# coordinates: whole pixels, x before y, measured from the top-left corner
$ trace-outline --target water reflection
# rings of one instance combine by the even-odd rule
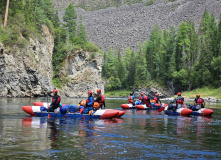
[[[0,107],[1,111],[0,118],[0,140],[1,154],[0,159],[90,159],[178,159],[219,159],[221,156],[220,141],[221,143],[221,109],[214,110],[214,114],[212,118],[197,116],[192,117],[170,116],[166,115],[162,112],[142,110],[125,110],[125,114],[122,119],[104,120],[98,120],[78,118],[29,117],[22,111],[21,106],[24,104],[31,104],[35,101],[42,101],[42,99],[33,100],[27,99],[16,99],[10,99],[0,100],[2,104]],[[107,102],[108,107],[110,103],[113,108],[118,108],[123,101]],[[76,103],[71,99],[63,100],[69,104]]]

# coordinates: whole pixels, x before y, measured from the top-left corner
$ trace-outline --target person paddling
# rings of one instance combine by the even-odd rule
[[[105,98],[104,95],[101,95],[101,89],[97,89],[97,95],[98,95],[94,102],[98,102],[100,106],[98,107],[102,109],[103,108],[105,109]],[[104,106],[104,107],[103,107],[103,106]]]
[[[198,110],[205,107],[205,103],[204,99],[200,98],[200,94],[196,94],[196,98],[195,98],[194,102],[193,106],[194,105],[192,109],[193,110]],[[194,108],[194,106],[195,106],[195,107]]]
[[[49,105],[47,109],[48,109],[49,112],[54,112],[56,108],[57,109],[59,107],[61,99],[59,95],[57,94],[58,92],[55,88],[53,91],[53,95],[51,95],[49,91],[47,91],[47,94],[51,97],[52,97],[52,101],[50,105]]]
[[[130,92],[130,96],[128,96],[128,103],[131,104],[135,105],[135,99],[132,92],[131,94]]]
[[[159,98],[159,96],[156,92],[154,99],[152,99],[156,101],[156,103],[160,103],[161,105],[161,102]]]
[[[83,105],[85,105],[84,108],[83,112],[81,113],[85,114],[89,114],[90,111],[93,110],[94,99],[92,95],[92,91],[88,91],[88,99],[87,99],[85,104]]]
[[[178,97],[174,98],[170,103],[169,109],[172,109],[174,113],[175,111],[177,111],[175,110],[182,107],[184,102],[184,98],[182,97],[180,92],[179,92],[177,93]],[[176,102],[176,105],[171,104],[173,103]]]

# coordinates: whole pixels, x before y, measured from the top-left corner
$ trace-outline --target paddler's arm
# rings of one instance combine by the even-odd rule
[[[87,106],[89,106],[93,105],[93,97],[90,97],[89,100],[91,102],[87,103]]]
[[[105,101],[103,102],[104,108],[104,110],[106,106],[105,105]]]
[[[48,90],[47,93],[50,97],[53,97]]]

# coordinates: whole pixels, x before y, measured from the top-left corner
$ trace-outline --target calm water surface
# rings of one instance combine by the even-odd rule
[[[148,111],[126,110],[125,114],[121,119],[107,120],[94,120],[79,118],[63,118],[31,117],[21,110],[23,105],[31,105],[35,101],[46,101],[46,98],[0,98],[0,159],[132,159],[130,160],[139,159],[221,159],[221,104],[208,103],[206,107],[218,107],[214,109],[214,113],[211,118],[201,117],[192,117],[170,116],[165,115],[156,111]],[[126,100],[120,99],[108,99],[107,104],[108,108],[112,108],[121,110],[120,104],[128,102]],[[62,99],[62,103],[73,104],[77,104],[81,99]]]

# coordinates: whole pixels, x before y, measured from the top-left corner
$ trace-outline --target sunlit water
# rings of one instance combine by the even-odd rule
[[[214,113],[211,118],[203,117],[194,117],[168,116],[163,113],[155,111],[148,111],[126,110],[125,114],[121,119],[105,120],[94,120],[79,118],[58,118],[38,117],[29,117],[22,109],[22,105],[31,105],[35,101],[46,101],[46,98],[0,98],[0,159],[132,159],[130,160],[138,159],[221,159],[221,104],[207,104],[207,107],[218,107],[214,109]],[[107,104],[108,108],[121,109],[120,105],[128,101],[121,99],[108,99]],[[62,99],[62,103],[73,104],[77,104],[81,99]]]

